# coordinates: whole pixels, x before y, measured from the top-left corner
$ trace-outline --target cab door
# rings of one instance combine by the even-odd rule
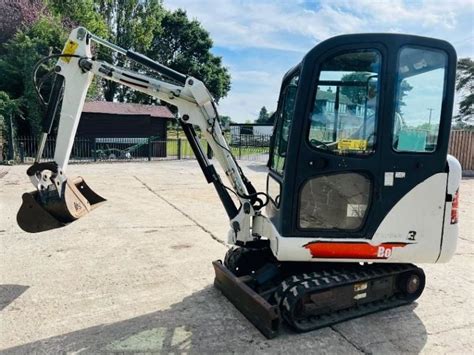
[[[300,116],[304,121],[300,143],[299,157],[296,159],[294,201],[293,209],[296,213],[292,235],[317,235],[322,237],[363,238],[367,236],[367,227],[371,225],[371,211],[376,209],[380,195],[381,177],[380,168],[381,152],[379,135],[380,121],[383,116],[383,93],[385,80],[384,65],[385,49],[376,43],[362,46],[339,46],[322,58],[317,72],[313,78],[308,103],[308,111]]]
[[[275,114],[276,116],[272,138],[268,164],[269,170],[267,177],[267,194],[270,200],[266,210],[267,215],[271,218],[278,230],[282,224],[289,223],[290,219],[281,217],[281,199],[286,188],[285,178],[285,174],[287,162],[287,156],[289,148],[289,139],[293,121],[296,102],[299,78],[299,66],[288,73],[283,81],[277,110]]]
[[[338,36],[320,44],[307,54],[302,63],[293,118],[285,156],[284,179],[278,212],[281,220],[290,216],[288,221],[279,224],[279,232],[283,237],[360,238],[371,239],[384,219],[399,201],[422,182],[434,175],[445,172],[454,79],[455,53],[446,42],[414,36],[383,34]],[[421,73],[436,72],[431,83],[436,87],[433,99],[427,99],[433,111],[416,106],[416,102],[423,102],[422,88],[414,89],[408,78]],[[416,48],[423,46],[443,55],[424,54],[402,53],[406,46]],[[427,130],[422,126],[430,123],[422,120],[431,113],[431,125]],[[419,97],[411,99],[415,89]],[[409,115],[413,123],[407,123]],[[415,58],[412,63],[406,58]]]

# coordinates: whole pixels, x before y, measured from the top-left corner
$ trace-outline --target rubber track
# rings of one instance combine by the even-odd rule
[[[414,270],[420,269],[413,264],[371,264],[373,265],[340,267],[323,271],[294,275],[283,281],[275,292],[274,297],[280,308],[283,319],[294,329],[300,332],[304,332],[324,327],[347,320],[382,310],[399,306],[413,302],[414,298],[408,300],[398,296],[393,296],[386,299],[359,305],[327,314],[322,315],[310,316],[304,319],[296,319],[293,317],[294,309],[300,299],[306,294],[324,291],[361,282],[365,282]]]

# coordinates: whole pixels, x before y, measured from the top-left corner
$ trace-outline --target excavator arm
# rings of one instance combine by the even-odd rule
[[[218,194],[231,221],[231,229],[229,233],[229,242],[233,244],[246,243],[255,239],[250,229],[253,217],[262,217],[259,210],[264,204],[259,195],[245,176],[234,158],[222,132],[215,102],[205,85],[200,80],[177,72],[138,53],[121,48],[90,33],[84,28],[80,27],[72,31],[61,55],[56,55],[58,59],[55,69],[56,77],[51,93],[36,161],[28,170],[28,175],[38,191],[23,197],[24,202],[17,219],[20,227],[29,232],[37,232],[63,226],[86,214],[104,199],[94,193],[81,178],[75,180],[67,177],[66,172],[75,136],[88,89],[94,76],[113,81],[154,97],[177,108],[180,123],[208,182],[213,183]],[[122,55],[160,74],[159,79],[94,59],[91,52],[91,42],[108,47],[118,55]],[[53,163],[40,163],[42,152],[47,137],[51,132],[52,123],[62,96],[62,101]],[[229,182],[229,187],[223,183],[215,168],[206,157],[196,135],[195,126],[199,127],[203,138],[207,141]],[[240,204],[238,208],[228,192],[234,192]]]

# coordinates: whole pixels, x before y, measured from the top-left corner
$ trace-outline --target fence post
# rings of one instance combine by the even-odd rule
[[[151,153],[152,148],[151,143],[151,137],[149,137],[148,140],[148,161],[151,161],[151,157],[152,151]]]
[[[91,139],[93,139],[92,145],[93,151],[93,159],[95,163],[97,160],[97,148],[96,139],[95,137]]]
[[[24,163],[25,161],[24,143],[22,142],[20,142],[19,147],[20,155],[20,159],[21,163]]]
[[[211,146],[210,147],[209,143],[207,143],[207,157],[208,159],[212,159],[213,156],[213,152]]]
[[[239,159],[241,159],[242,149],[242,135],[240,130],[239,135]]]
[[[180,160],[181,158],[181,140],[179,137],[177,140],[177,159]]]

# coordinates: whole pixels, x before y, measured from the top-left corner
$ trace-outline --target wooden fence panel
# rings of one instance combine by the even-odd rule
[[[457,158],[461,164],[463,171],[468,170],[474,170],[474,131],[466,131],[456,130],[451,132],[450,142],[449,147],[449,153]]]

